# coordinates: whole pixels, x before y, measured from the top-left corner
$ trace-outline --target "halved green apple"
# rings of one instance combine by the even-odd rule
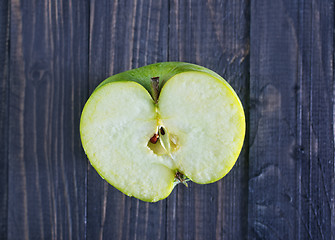
[[[211,183],[220,179],[228,173],[234,165],[242,148],[245,132],[245,119],[242,105],[237,95],[231,87],[222,77],[210,70],[194,64],[175,62],[164,62],[150,65],[118,74],[107,79],[98,86],[87,101],[82,113],[80,125],[81,140],[85,151],[92,165],[105,180],[128,196],[133,196],[144,201],[154,202],[166,198],[171,192],[177,183],[189,180],[201,184]]]

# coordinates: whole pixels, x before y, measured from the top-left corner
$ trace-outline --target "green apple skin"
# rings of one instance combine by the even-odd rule
[[[204,67],[197,65],[189,63],[181,62],[161,62],[126,71],[112,76],[108,78],[96,87],[95,91],[101,87],[109,83],[119,81],[133,81],[138,83],[141,85],[152,95],[151,78],[154,77],[160,77],[160,84],[159,88],[162,89],[163,86],[170,78],[179,73],[191,71],[195,71],[207,73],[220,80],[226,83],[231,89],[234,92],[233,88],[219,75],[213,71]]]
[[[214,182],[222,178],[234,165],[242,148],[245,131],[245,120],[242,105],[237,95],[231,86],[218,74],[204,67],[193,64],[181,62],[161,62],[134,69],[117,74],[110,77],[105,80],[99,85],[96,88],[88,101],[100,91],[105,86],[109,86],[110,83],[119,82],[121,83],[126,82],[135,82],[142,86],[152,97],[153,95],[152,83],[151,78],[155,77],[159,77],[159,89],[164,90],[164,85],[172,78],[178,74],[189,72],[197,72],[207,74],[219,81],[223,83],[226,87],[230,89],[230,93],[233,97],[235,102],[237,103],[237,107],[241,113],[239,117],[241,118],[240,124],[241,132],[241,137],[237,144],[236,150],[234,154],[233,159],[227,168],[229,169],[222,174],[206,182],[199,181],[195,181],[191,178],[191,180],[200,184],[205,184]],[[133,196],[143,201],[154,202],[161,200],[168,197],[176,184],[175,181],[165,185],[166,191],[159,196],[151,197],[142,197],[126,191],[121,187],[108,181],[108,177],[102,173],[103,166],[97,166],[97,164],[93,165],[90,158],[90,162],[102,178],[105,179],[116,188],[128,196]],[[83,116],[82,114],[80,125],[80,131],[85,153],[89,156],[86,150],[83,137],[84,131]],[[83,111],[84,114],[88,104],[86,104]],[[175,176],[169,176],[170,178]]]

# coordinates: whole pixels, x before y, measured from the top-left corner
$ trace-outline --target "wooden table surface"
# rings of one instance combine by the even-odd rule
[[[335,202],[334,121],[335,105],[334,66],[334,1],[322,0],[254,0],[44,0],[1,0],[0,6],[0,239],[205,239],[304,239],[335,239]],[[79,120],[84,103],[97,85],[108,76],[130,69],[162,61],[185,61],[205,66],[217,72],[231,84],[243,102],[247,119],[247,132],[243,150],[233,170],[220,181],[207,185],[189,184],[189,189],[179,184],[167,199],[156,203],[147,203],[126,196],[105,182],[89,164],[81,145],[79,133]]]

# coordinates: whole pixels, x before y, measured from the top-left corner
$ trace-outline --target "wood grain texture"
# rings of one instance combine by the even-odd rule
[[[249,239],[334,239],[334,112],[334,93],[333,54],[334,4],[330,1],[298,1],[259,1],[251,3],[251,12],[250,97],[251,101],[250,120],[249,197]]]
[[[7,213],[8,183],[8,127],[9,121],[8,117],[9,91],[9,76],[8,72],[9,64],[9,15],[9,1],[1,1],[0,4],[0,72],[0,239],[7,239]]]
[[[11,4],[10,59],[9,127],[8,198],[8,239],[85,239],[85,200],[87,165],[81,146],[79,135],[79,120],[81,111],[88,92],[88,5],[76,0],[40,1],[31,0],[27,1],[13,0]]]
[[[174,0],[170,1],[169,56],[169,61],[185,61],[202,65],[217,72],[229,82],[236,91],[245,106],[247,106],[248,92],[249,60],[249,31],[248,27],[249,15],[249,1],[194,1]],[[177,185],[177,195],[168,198],[168,239],[246,239],[247,230],[248,162],[247,164],[248,149],[244,148],[236,164],[231,172],[219,182],[207,185],[198,185],[190,182],[188,189],[181,185]],[[246,115],[249,112],[246,107]],[[246,141],[245,148],[248,145]]]
[[[106,78],[117,73],[156,62],[167,61],[168,37],[168,2],[163,0],[107,1],[92,0],[90,7],[90,80],[90,94],[97,85]],[[87,231],[87,239],[166,239],[166,200],[155,203],[146,203],[126,196],[103,180],[90,165],[88,173]]]
[[[0,2],[0,239],[207,239],[335,239],[335,150],[334,0],[283,0],[279,1],[219,0],[188,1],[184,0],[85,0],[12,0]],[[89,95],[102,80],[114,74],[160,61],[185,61],[205,66],[217,72],[231,84],[243,102],[247,119],[247,135],[241,155],[231,172],[220,181],[207,185],[189,184],[189,189],[179,184],[166,200],[151,204],[127,197],[104,181],[89,164],[81,145],[79,133],[80,114]]]
[[[298,123],[297,134],[299,153],[296,158],[299,164],[299,169],[298,182],[299,186],[298,191],[300,195],[298,199],[298,212],[301,212],[303,221],[300,221],[299,229],[297,232],[297,238],[304,239],[308,237],[312,239],[335,239],[335,186],[334,119],[334,38],[334,1],[313,1],[308,4],[302,1],[298,3],[304,10],[299,15],[299,59],[298,63],[299,71],[298,75],[299,85],[297,106],[299,106],[297,115]],[[306,232],[306,225],[308,229]]]

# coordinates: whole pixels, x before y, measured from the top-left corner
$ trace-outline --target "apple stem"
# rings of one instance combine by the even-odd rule
[[[151,78],[152,94],[153,99],[155,102],[156,104],[158,101],[158,99],[160,91],[159,86],[159,77],[154,77],[152,78]]]

